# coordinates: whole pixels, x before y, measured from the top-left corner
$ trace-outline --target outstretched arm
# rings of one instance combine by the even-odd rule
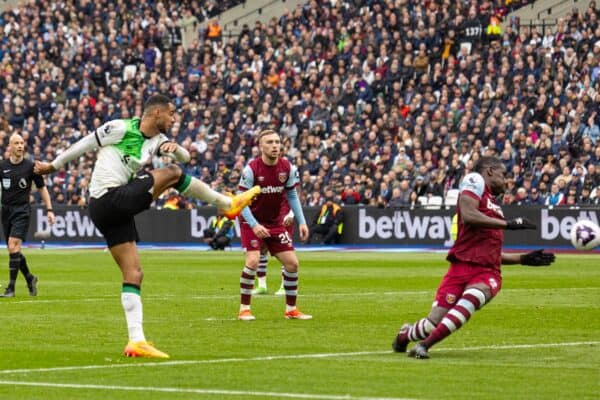
[[[75,159],[81,155],[98,147],[99,145],[95,134],[90,134],[81,139],[68,148],[63,152],[54,160],[51,162],[43,162],[37,161],[35,162],[34,171],[36,174],[43,175],[55,172],[67,163]]]
[[[126,130],[126,126],[124,120],[114,120],[106,123],[99,127],[92,133],[84,137],[69,147],[58,156],[55,160],[50,163],[46,162],[36,162],[34,168],[35,174],[43,175],[57,171],[67,163],[75,159],[81,155],[96,148],[117,143],[123,138]]]
[[[490,217],[480,212],[478,208],[479,204],[478,200],[468,195],[460,195],[458,205],[461,217],[464,224],[472,225],[485,228],[490,228],[514,230],[532,229],[536,229],[536,225],[534,224],[526,218],[517,218],[509,220],[504,220]]]
[[[518,254],[510,254],[502,253],[502,264],[508,265],[513,264],[519,264],[527,266],[548,266],[552,264],[555,260],[555,255],[550,252],[545,252],[542,248],[528,253]]]
[[[479,201],[476,199],[468,195],[461,195],[459,198],[458,206],[460,210],[460,214],[462,218],[463,224],[472,225],[484,228],[492,228],[503,229],[507,226],[504,220],[496,218],[492,218],[479,211]]]

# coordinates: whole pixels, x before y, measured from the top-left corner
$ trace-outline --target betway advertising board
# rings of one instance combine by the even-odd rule
[[[453,210],[420,210],[384,209],[369,207],[345,207],[344,227],[341,244],[364,245],[448,247],[452,244],[451,234]],[[586,219],[598,223],[600,219],[600,211],[599,207],[576,209],[562,208],[502,207],[506,218],[527,217],[539,226],[536,231],[505,231],[505,245],[514,246],[538,246],[547,247],[570,246],[569,233],[572,226],[578,219]],[[142,243],[174,243],[193,244],[202,242],[203,232],[209,225],[216,212],[215,208],[207,207],[202,209],[176,211],[168,210],[149,210],[136,217],[136,222]],[[56,223],[50,227],[43,209],[33,209],[28,239],[35,242],[34,232],[49,232],[48,242],[71,242],[75,243],[102,242],[103,238],[92,222],[86,209],[75,207],[60,208],[55,206]],[[319,211],[317,208],[305,208],[305,213],[309,226]],[[239,226],[236,222],[234,243],[239,243]]]

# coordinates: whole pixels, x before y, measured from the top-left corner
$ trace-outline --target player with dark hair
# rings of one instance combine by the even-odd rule
[[[139,239],[135,224],[134,216],[150,207],[151,203],[168,188],[175,188],[183,195],[207,202],[225,210],[225,215],[232,219],[259,194],[259,187],[253,188],[232,198],[216,192],[200,180],[187,175],[175,164],[136,175],[156,155],[169,156],[181,162],[187,162],[190,157],[188,152],[176,143],[168,140],[165,135],[175,122],[176,107],[168,97],[161,95],[154,95],[146,101],[142,118],[109,121],[71,146],[50,163],[36,163],[36,172],[42,174],[52,173],[68,162],[93,149],[99,149],[90,184],[90,200],[89,209],[92,220],[105,238],[112,255],[122,272],[123,278],[121,300],[125,313],[130,339],[124,351],[126,356],[168,358],[167,354],[157,349],[146,341],[142,325],[141,286],[143,275],[136,244]]]
[[[246,250],[245,263],[240,280],[241,303],[238,319],[245,321],[250,321],[255,319],[251,312],[250,307],[253,286],[261,250],[265,246],[284,266],[283,274],[286,304],[286,311],[284,315],[286,319],[309,319],[313,317],[300,312],[296,307],[298,287],[298,260],[295,253],[292,238],[283,223],[281,210],[283,199],[286,197],[299,225],[300,240],[308,239],[308,230],[296,189],[299,181],[297,169],[286,159],[281,156],[281,142],[279,134],[272,130],[264,130],[258,134],[258,143],[262,154],[253,160],[244,168],[239,187],[242,191],[257,184],[261,189],[261,196],[253,204],[242,211],[241,235],[242,245]]]
[[[25,239],[28,231],[31,209],[29,198],[33,181],[37,187],[46,210],[48,220],[51,225],[55,222],[55,218],[49,193],[44,183],[43,177],[34,173],[34,163],[30,160],[24,158],[25,146],[23,138],[18,134],[12,134],[9,140],[9,158],[0,163],[0,177],[2,184],[2,224],[9,254],[9,283],[2,297],[14,297],[16,280],[20,270],[26,280],[30,296],[37,296],[37,286],[38,278],[30,272],[25,256],[21,252],[22,243]]]
[[[554,262],[554,254],[539,250],[524,254],[507,254],[502,252],[503,230],[536,229],[536,226],[525,218],[505,220],[501,208],[495,203],[495,197],[504,193],[506,167],[496,157],[482,157],[474,167],[474,172],[465,176],[461,183],[457,209],[458,223],[458,235],[454,244],[448,254],[447,259],[451,264],[437,291],[434,304],[428,316],[412,324],[404,324],[392,344],[393,350],[397,352],[405,352],[410,341],[420,341],[409,351],[408,355],[417,358],[429,358],[428,350],[465,324],[476,310],[480,309],[497,295],[502,286],[501,264],[520,264],[530,266],[547,266]]]

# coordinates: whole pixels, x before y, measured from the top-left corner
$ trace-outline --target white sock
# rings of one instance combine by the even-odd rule
[[[257,277],[258,283],[259,288],[267,288],[267,280],[266,276],[262,277]]]
[[[296,309],[296,308],[295,304],[294,306],[287,305],[286,303],[286,312],[288,312],[292,311]]]
[[[240,306],[240,312],[246,310],[250,310],[250,305],[246,305],[242,304]]]
[[[181,192],[182,195],[204,201],[214,205],[221,209],[229,209],[232,204],[231,198],[215,191],[206,184],[200,180],[192,177],[189,186]]]
[[[122,305],[125,312],[129,336],[129,341],[133,342],[144,341],[146,340],[144,335],[142,323],[143,321],[143,315],[141,298],[138,294],[127,292],[123,292],[121,296]]]

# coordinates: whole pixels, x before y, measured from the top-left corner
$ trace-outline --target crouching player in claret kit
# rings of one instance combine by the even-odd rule
[[[451,264],[437,291],[434,303],[429,315],[412,324],[404,324],[392,344],[394,352],[406,352],[408,344],[413,341],[418,342],[407,354],[411,357],[424,359],[429,358],[429,349],[466,324],[474,312],[480,309],[497,295],[502,285],[501,264],[520,264],[530,266],[547,266],[554,262],[554,254],[539,250],[524,254],[507,254],[502,252],[504,230],[536,229],[536,226],[525,218],[505,220],[501,209],[493,199],[504,191],[504,177],[506,169],[499,159],[492,157],[482,157],[474,168],[474,172],[466,175],[461,183],[457,208],[458,222],[458,236],[447,257]]]

